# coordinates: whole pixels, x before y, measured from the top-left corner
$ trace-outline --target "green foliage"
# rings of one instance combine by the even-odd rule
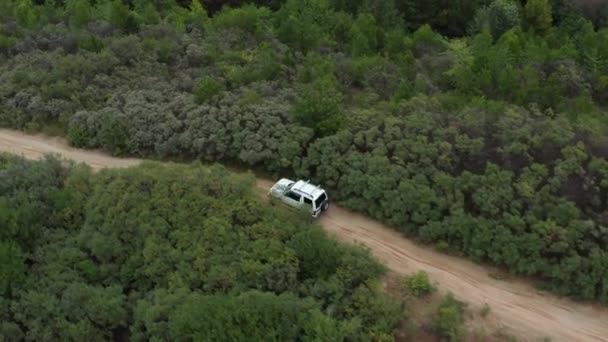
[[[17,0],[14,6],[14,16],[18,24],[26,28],[32,28],[39,23],[39,12],[34,4],[31,0]]]
[[[418,297],[424,296],[434,291],[435,290],[429,278],[427,273],[423,271],[419,271],[408,277],[405,280],[405,284],[409,291],[411,293]]]
[[[15,37],[7,36],[0,34],[0,51],[4,54],[6,54],[10,48],[14,47],[16,44],[17,40]]]
[[[0,296],[3,337],[23,335],[34,340],[44,340],[51,336],[64,340],[85,339],[95,341],[110,340],[117,330],[135,340],[222,340],[255,341],[314,340],[329,338],[368,340],[377,335],[389,336],[400,318],[400,311],[372,285],[382,269],[368,254],[356,247],[344,247],[329,239],[320,228],[310,226],[287,213],[268,207],[259,200],[252,176],[232,174],[222,167],[149,163],[131,169],[106,171],[92,174],[89,169],[69,165],[53,158],[35,163],[0,155],[0,224],[5,228],[0,233]]]
[[[399,10],[403,15],[407,27],[411,30],[416,30],[421,26],[427,24],[438,28],[444,33],[454,35],[462,35],[466,24],[474,14],[476,9],[486,1],[461,1],[443,2],[435,0],[428,1],[410,0],[403,1],[395,1]]]
[[[134,11],[138,24],[149,25],[154,25],[158,24],[161,20],[160,15],[154,3],[144,0],[135,0],[134,3]],[[200,9],[196,7],[196,4],[201,4],[197,1],[192,1],[193,7],[191,10],[192,15],[197,20],[201,20],[206,17],[206,13]]]
[[[280,74],[281,70],[281,66],[278,62],[278,57],[276,52],[271,47],[266,44],[261,44],[258,48],[249,55],[244,55],[245,64],[241,66],[231,66],[227,68],[226,76],[231,87],[237,87],[246,85],[254,82],[265,81],[270,81],[276,79]]]
[[[137,31],[137,23],[134,16],[130,11],[128,6],[121,0],[112,0],[111,5],[109,11],[109,22],[115,27],[127,33],[132,33]]]
[[[546,34],[551,27],[552,21],[551,9],[551,5],[548,0],[529,0],[526,4],[524,10],[524,22],[527,28],[532,30],[536,33],[542,35]]]
[[[520,19],[519,8],[514,0],[494,0],[489,6],[479,9],[476,14],[473,30],[477,32],[481,31],[487,27],[490,31],[494,39],[498,39],[501,35],[510,29],[519,25],[520,23]]]
[[[451,293],[450,293],[444,297],[444,298],[438,309],[436,323],[437,328],[440,334],[449,341],[461,341],[464,335],[464,331],[461,305],[456,301]]]
[[[120,155],[127,152],[127,144],[129,137],[128,125],[126,117],[112,112],[108,112],[100,117],[101,123],[100,129],[97,133],[97,138],[101,146],[115,155]]]
[[[352,54],[355,56],[367,55],[376,52],[378,44],[377,40],[378,38],[378,31],[374,17],[370,14],[366,13],[361,13],[356,18],[351,29],[351,34]]]
[[[103,41],[93,35],[82,34],[79,38],[79,40],[78,44],[79,48],[84,50],[96,53],[99,53],[104,47]]]
[[[312,83],[303,86],[301,97],[294,107],[294,114],[297,121],[303,125],[313,129],[318,136],[324,136],[333,134],[340,129],[343,121],[343,115],[341,107],[342,99],[342,95],[337,87],[335,79],[332,75],[326,75],[313,81]]]
[[[329,16],[331,12],[326,0],[308,0],[304,1],[294,0],[287,0],[286,2],[277,13],[276,20],[277,31],[279,39],[298,51],[307,52],[317,47],[324,35],[324,29],[331,24]]]
[[[199,1],[192,1],[190,4],[190,16],[189,21],[196,27],[201,30],[205,29],[208,22],[208,13]]]
[[[218,28],[230,28],[234,29],[237,28],[249,33],[255,34],[263,31],[268,23],[271,13],[268,9],[263,7],[259,8],[253,5],[246,5],[239,8],[227,8],[216,15],[213,19],[213,25]]]
[[[302,279],[321,278],[325,278],[334,273],[338,266],[338,254],[334,242],[327,239],[322,231],[318,229],[310,229],[296,234],[288,244],[294,250],[300,261],[299,267],[300,271],[299,277]]]
[[[606,226],[606,106],[608,99],[608,31],[600,28],[602,7],[588,20],[575,7],[559,1],[530,1],[520,10],[520,2],[504,0],[447,1],[335,0],[234,2],[224,10],[220,1],[189,2],[189,9],[168,1],[95,1],[92,9],[87,1],[45,1],[44,6],[21,0],[0,3],[0,126],[64,134],[74,146],[105,149],[116,154],[226,162],[313,179],[329,188],[333,199],[350,208],[370,215],[442,250],[506,267],[516,273],[536,276],[551,291],[584,299],[608,300],[605,272],[608,251],[603,231]],[[343,283],[360,278],[357,267],[373,273],[376,266],[330,262],[333,245],[309,231],[289,240],[289,254],[262,244],[255,250],[266,258],[285,257],[278,276],[263,263],[247,264],[248,284],[282,290],[304,276],[303,288],[323,302],[346,300],[342,291],[316,290],[312,279],[322,278],[326,288],[340,289]],[[43,191],[31,200],[22,194],[0,200],[3,233],[20,248],[27,270],[42,227],[78,230],[84,220],[83,208],[73,204],[88,202],[83,194]],[[133,323],[135,340],[150,340],[152,335],[169,339],[167,308],[190,294],[165,288],[139,297],[139,321]],[[36,289],[24,296],[23,317],[37,317],[49,327],[32,333],[41,340],[53,333],[56,310],[38,311],[37,301],[53,306],[59,295]],[[203,269],[209,289],[238,289],[242,269]],[[336,325],[323,312],[308,317],[330,336],[351,336],[363,323],[349,320]],[[72,319],[59,329],[77,340],[105,339],[89,321]],[[65,255],[88,279],[98,280],[98,265],[75,252]],[[96,251],[112,255],[116,241],[97,240]],[[169,267],[159,260],[151,273],[157,278]],[[456,39],[469,23],[475,34]],[[192,280],[185,280],[172,274],[171,284]],[[351,306],[334,311],[347,316]],[[384,314],[377,308],[365,316]],[[301,259],[301,268],[294,266],[293,258]],[[10,261],[18,271],[19,258]],[[360,300],[374,308],[377,302]],[[168,295],[166,301],[154,297]]]
[[[203,77],[198,83],[194,89],[194,94],[198,103],[203,103],[208,101],[214,96],[222,92],[224,88],[222,84],[218,81],[213,78],[209,77]]]
[[[14,242],[9,240],[8,242],[0,241],[0,295],[6,298],[11,298],[13,288],[19,288],[25,277],[25,262],[23,254],[18,246]]]
[[[89,0],[71,0],[66,3],[66,10],[70,17],[69,21],[71,26],[76,29],[80,29],[84,27],[90,20],[92,15],[92,9]]]
[[[121,0],[112,0],[110,9],[109,18],[109,22],[113,25],[119,28],[125,28],[127,23],[129,12],[129,10],[126,4]]]
[[[188,339],[210,341],[284,341],[297,339],[301,328],[308,325],[308,316],[319,311],[311,311],[314,307],[312,302],[299,299],[292,295],[277,296],[273,294],[254,292],[240,294],[238,297],[226,296],[198,297],[179,307],[170,319],[171,323],[170,327],[172,339],[183,340]],[[336,329],[335,325],[329,329]]]

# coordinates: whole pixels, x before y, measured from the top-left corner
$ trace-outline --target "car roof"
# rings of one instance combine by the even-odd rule
[[[318,186],[311,184],[307,181],[299,180],[290,188],[293,190],[297,190],[297,191],[315,198],[321,195],[324,191],[323,189]]]

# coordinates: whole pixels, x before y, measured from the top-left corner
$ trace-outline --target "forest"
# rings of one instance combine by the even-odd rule
[[[263,204],[254,191],[254,176],[232,174],[220,166],[181,165],[150,162],[135,168],[94,173],[83,165],[70,164],[51,157],[37,163],[0,154],[0,331],[1,341],[390,341],[397,324],[405,317],[403,306],[380,292],[378,279],[384,269],[361,247],[339,245],[316,226],[312,226],[288,213]]]
[[[535,277],[544,288],[576,299],[608,302],[608,2],[573,0],[403,0],[288,0],[230,1],[14,0],[0,2],[0,126],[65,136],[74,147],[102,148],[113,155],[233,163],[279,176],[306,177],[327,187],[334,201],[378,219],[409,236],[441,250],[505,268],[514,273]],[[57,258],[92,257],[72,276],[112,284],[111,278],[129,276],[119,268],[144,269],[135,261],[114,255],[121,242],[93,232],[137,219],[137,208],[113,224],[101,215],[102,208],[69,208],[69,198],[54,190],[53,197],[66,207],[65,217],[50,219],[101,239],[99,245],[82,247],[103,253],[99,257],[77,250],[61,253],[53,246]],[[150,284],[131,284],[136,299],[165,316],[167,303],[154,302],[189,294],[157,292],[149,286],[198,281],[185,275],[166,278],[149,270]],[[227,308],[246,301],[266,301],[280,312],[286,300],[313,306],[295,297],[276,297],[243,291],[229,299],[196,295],[197,306],[180,308],[183,314],[220,300]],[[129,174],[115,172],[85,182],[85,189],[107,206],[117,193],[101,195],[94,182],[118,182]],[[132,329],[145,338],[151,332],[169,334],[172,329],[150,317],[138,319],[134,312]],[[278,285],[252,278],[246,287],[267,290],[294,286],[294,274],[285,270]],[[343,332],[351,328],[349,316],[313,317]],[[234,274],[208,270],[220,289],[229,285]],[[185,248],[173,257],[196,266]],[[180,321],[180,331],[193,331],[195,322]],[[72,329],[89,332],[96,328],[83,323]],[[245,217],[257,216],[239,203]],[[85,285],[73,291],[102,291]],[[150,264],[161,269],[171,266],[158,261]],[[50,294],[37,294],[46,300],[59,300]],[[73,237],[83,245],[90,239]],[[90,263],[108,263],[94,268]]]

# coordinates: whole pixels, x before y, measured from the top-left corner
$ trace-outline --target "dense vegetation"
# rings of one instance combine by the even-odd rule
[[[0,339],[8,341],[105,341],[110,340],[155,341],[387,341],[403,314],[399,304],[379,293],[376,279],[383,270],[363,249],[339,245],[319,228],[261,203],[253,189],[254,177],[233,175],[221,167],[180,166],[151,163],[133,169],[106,171],[95,174],[83,166],[71,166],[52,158],[39,162],[29,162],[0,154]]]
[[[283,175],[290,174],[311,178],[330,188],[332,197],[347,206],[373,216],[422,241],[435,243],[442,249],[506,267],[517,273],[538,276],[547,288],[566,295],[608,302],[608,122],[605,109],[608,102],[608,6],[601,2],[560,0],[428,1],[343,1],[335,0],[228,2],[236,8],[219,10],[222,1],[182,2],[97,0],[44,1],[42,5],[22,0],[0,3],[0,125],[65,134],[75,147],[101,147],[116,154],[237,162]]]

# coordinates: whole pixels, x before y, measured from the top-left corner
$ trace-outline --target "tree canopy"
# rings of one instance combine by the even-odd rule
[[[549,290],[583,299],[608,301],[608,138],[608,35],[606,6],[566,0],[392,1],[291,0],[246,2],[100,1],[36,2],[22,0],[0,2],[0,126],[65,135],[73,146],[104,149],[114,154],[236,163],[282,176],[303,176],[328,187],[332,197],[346,206],[372,216],[413,237],[448,251],[506,267],[516,273],[535,276]],[[48,218],[47,201],[18,217],[0,203],[0,218],[12,226],[18,240],[1,244],[0,256],[8,260],[2,274],[18,274],[27,252],[15,249],[32,234],[29,227],[39,217]],[[106,231],[93,249],[104,260],[114,260],[118,241],[106,240],[113,235]],[[217,286],[229,288],[235,273],[212,273]],[[292,275],[285,268],[279,281],[267,289],[290,287]],[[262,300],[255,294],[239,298],[240,292],[222,304],[228,307],[241,300]],[[11,294],[15,285],[3,282],[0,290]],[[217,300],[201,294],[202,302]],[[159,275],[168,266],[159,263]],[[102,219],[95,226],[106,227]]]
[[[382,295],[376,280],[383,270],[362,248],[344,246],[331,239],[318,227],[262,202],[254,191],[254,178],[250,175],[236,175],[219,166],[145,164],[135,168],[92,173],[86,166],[67,164],[51,157],[37,163],[0,155],[0,287],[0,337],[9,340],[104,340],[306,341],[331,340],[370,341],[376,336],[391,336],[401,318],[401,308]]]

